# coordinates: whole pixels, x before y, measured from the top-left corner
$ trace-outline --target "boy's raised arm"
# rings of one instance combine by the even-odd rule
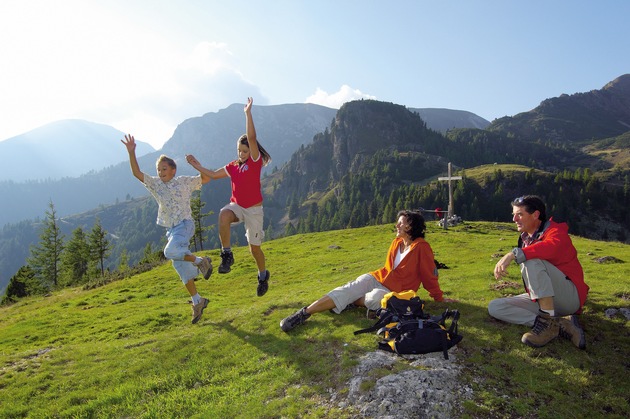
[[[139,180],[144,183],[144,173],[140,170],[135,153],[136,145],[134,137],[131,135],[125,135],[125,138],[120,141],[126,146],[129,156],[130,163],[132,174]]]

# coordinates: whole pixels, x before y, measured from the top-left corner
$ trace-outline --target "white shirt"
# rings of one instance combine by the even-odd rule
[[[409,252],[411,248],[412,247],[408,247],[407,250],[401,252],[400,247],[399,247],[396,252],[393,267],[395,269],[397,267],[402,260]]]
[[[201,176],[178,176],[165,183],[158,176],[151,176],[144,173],[144,185],[154,197],[158,204],[157,224],[164,227],[171,228],[180,223],[186,219],[192,220],[192,213],[190,203],[191,196],[194,191],[201,189],[202,183]]]

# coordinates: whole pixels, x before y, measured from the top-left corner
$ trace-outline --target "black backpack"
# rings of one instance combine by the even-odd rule
[[[382,308],[377,311],[378,321],[371,327],[355,331],[354,335],[375,331],[383,338],[378,344],[379,349],[400,354],[422,354],[442,351],[445,359],[448,359],[448,349],[460,342],[463,338],[458,332],[459,310],[447,310],[440,316],[432,316],[424,312],[424,302],[411,291],[400,293],[391,292],[385,295],[382,302]],[[450,318],[450,325],[447,330],[446,322]]]

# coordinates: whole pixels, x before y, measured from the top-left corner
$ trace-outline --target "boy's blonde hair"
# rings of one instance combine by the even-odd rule
[[[177,168],[177,166],[174,160],[171,158],[165,155],[160,155],[156,162],[156,166],[158,166],[161,162],[165,162],[170,166],[175,169]]]

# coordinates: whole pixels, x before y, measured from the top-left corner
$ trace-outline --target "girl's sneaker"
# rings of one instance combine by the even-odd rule
[[[258,277],[257,296],[261,297],[262,296],[267,292],[268,288],[268,282],[270,275],[270,273],[267,269],[265,272],[265,276],[264,278]]]
[[[233,265],[234,261],[233,253],[230,251],[231,252],[226,252],[222,251],[220,255],[220,256],[222,260],[220,265],[218,269],[219,273],[223,274],[228,273],[231,271],[231,266]]]

